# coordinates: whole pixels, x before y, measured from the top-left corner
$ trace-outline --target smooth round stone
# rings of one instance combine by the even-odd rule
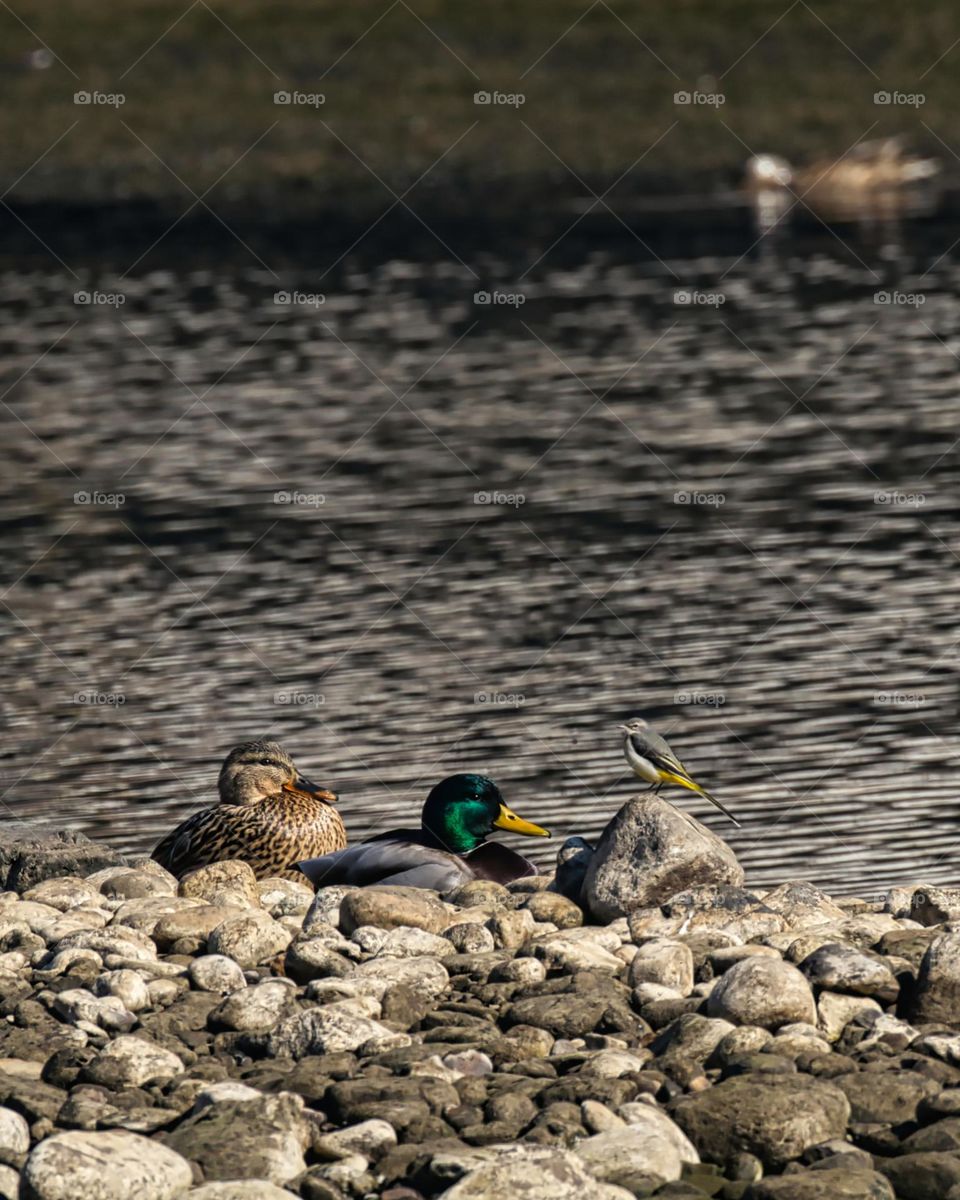
[[[220,1103],[257,1100],[261,1098],[261,1093],[255,1089],[235,1080],[224,1080],[208,1084],[199,1091],[195,1099],[192,1111],[197,1112],[212,1105]]]
[[[544,963],[537,959],[530,957],[518,957],[503,963],[494,968],[490,975],[491,981],[500,982],[515,982],[527,985],[535,984],[543,981],[546,977],[546,967]]]
[[[466,923],[452,926],[445,930],[444,936],[458,953],[485,953],[492,952],[495,947],[495,941],[492,933],[482,925],[473,923]]]
[[[183,1073],[184,1065],[177,1055],[157,1044],[139,1037],[125,1035],[118,1037],[108,1044],[98,1056],[86,1069],[85,1074],[92,1081],[109,1087],[138,1086],[157,1080],[166,1080]]]
[[[38,1144],[28,1158],[23,1175],[29,1194],[37,1200],[129,1200],[175,1200],[192,1185],[193,1173],[186,1160],[161,1142],[122,1130],[96,1131],[76,1131],[54,1134]]]
[[[129,969],[118,969],[101,975],[96,979],[94,987],[95,994],[99,996],[115,996],[120,1000],[127,1011],[135,1013],[149,1006],[151,1002],[147,983],[136,971]]]
[[[199,956],[192,961],[188,969],[189,978],[193,987],[199,990],[223,994],[229,994],[247,986],[243,970],[238,963],[225,955],[212,954]]]
[[[632,987],[644,983],[651,983],[672,989],[681,996],[688,996],[694,988],[694,964],[692,952],[684,943],[665,938],[652,938],[640,943],[630,965],[628,980]]]
[[[251,968],[285,951],[293,937],[292,932],[260,910],[244,915],[228,918],[212,931],[207,942],[207,948],[210,953],[219,953],[231,958],[242,967]]]
[[[763,957],[751,957],[733,965],[724,974],[707,999],[707,1010],[710,1016],[721,1018],[738,1025],[753,1025],[771,1029],[797,1022],[803,1022],[815,1025],[817,1017],[813,994],[808,982],[796,967],[780,960]]]
[[[514,907],[514,898],[504,885],[491,880],[476,879],[463,884],[456,888],[445,897],[449,902],[463,908],[482,905],[500,909],[509,909]]]
[[[179,894],[184,897],[200,899],[209,904],[228,904],[245,908],[260,909],[261,905],[259,886],[254,872],[248,863],[237,860],[227,860],[198,868],[180,883]]]
[[[0,1107],[0,1151],[15,1155],[23,1155],[29,1152],[30,1145],[30,1131],[26,1120],[18,1113],[8,1108]]]
[[[584,916],[581,907],[565,896],[550,892],[539,892],[531,895],[524,901],[523,908],[530,912],[537,922],[552,922],[559,930],[583,926]]]

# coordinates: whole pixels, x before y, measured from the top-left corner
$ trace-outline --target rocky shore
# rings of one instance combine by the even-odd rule
[[[151,861],[131,861],[82,838],[0,832],[0,1195],[3,1200],[239,1200],[445,1197],[449,1200],[626,1200],[633,1195],[689,1200],[960,1200],[960,889],[894,888],[884,897],[834,900],[809,883],[789,882],[762,894],[746,886],[735,857],[719,838],[660,799],[647,797],[626,804],[595,849],[573,838],[560,851],[558,873],[510,884],[474,881],[445,896],[419,889],[352,889],[256,879],[247,865],[231,861],[202,869],[181,883]]]

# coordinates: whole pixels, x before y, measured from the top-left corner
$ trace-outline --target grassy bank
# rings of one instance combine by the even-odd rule
[[[607,189],[612,206],[658,191],[708,191],[735,183],[748,150],[769,149],[800,159],[843,150],[866,134],[909,132],[930,148],[954,143],[953,117],[959,106],[960,17],[949,0],[930,0],[920,22],[901,6],[832,0],[783,8],[763,0],[560,1],[523,7],[505,0],[465,6],[448,0],[368,0],[338,5],[293,0],[279,7],[239,0],[232,3],[35,1],[0,11],[0,142],[7,203],[149,201],[177,214],[201,196],[218,212],[255,205],[266,218],[306,212],[368,220],[402,194],[419,214],[512,214],[518,221]],[[921,107],[873,102],[877,91],[924,94]],[[123,104],[74,102],[77,92],[123,95]],[[523,97],[523,104],[474,102],[476,91]],[[274,103],[277,91],[323,97],[323,103]],[[700,91],[702,103],[676,104],[675,93]],[[56,57],[44,68],[44,43]]]

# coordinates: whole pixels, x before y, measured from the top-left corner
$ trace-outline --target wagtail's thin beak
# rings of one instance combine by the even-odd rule
[[[338,802],[337,794],[326,788],[319,786],[298,772],[293,779],[283,782],[283,789],[292,793],[300,793],[331,804]]]
[[[493,822],[493,826],[515,833],[532,836],[551,837],[549,831],[514,814],[505,804],[501,803],[498,816]]]

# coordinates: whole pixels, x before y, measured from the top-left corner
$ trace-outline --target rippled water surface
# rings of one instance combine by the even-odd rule
[[[594,835],[631,792],[615,725],[638,711],[652,717],[688,764],[744,821],[737,831],[695,797],[676,798],[730,840],[756,883],[803,875],[840,892],[911,880],[952,880],[960,817],[957,791],[958,359],[957,267],[945,248],[905,250],[896,272],[867,246],[850,254],[824,242],[773,256],[641,263],[631,247],[563,264],[550,254],[523,280],[517,263],[396,262],[333,272],[177,269],[83,276],[9,263],[0,276],[3,434],[8,467],[2,480],[2,768],[5,815],[49,820],[138,851],[213,796],[219,761],[233,742],[264,733],[282,740],[308,774],[338,789],[352,836],[413,815],[432,782],[459,768],[490,773],[519,813],[563,835]],[[73,303],[79,289],[125,295],[123,307]],[[325,295],[323,304],[275,303],[278,290]],[[525,301],[476,305],[479,289]]]

